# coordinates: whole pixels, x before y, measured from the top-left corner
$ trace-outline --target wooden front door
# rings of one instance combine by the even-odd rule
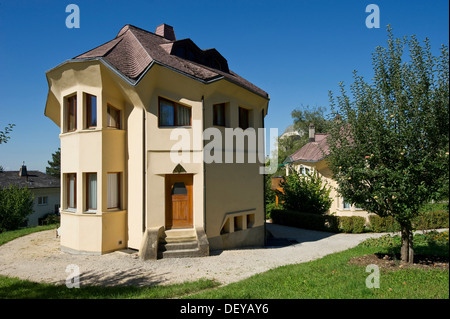
[[[166,229],[179,228],[193,228],[193,203],[192,199],[193,185],[193,174],[170,174],[172,175],[166,175],[165,185],[166,184]]]

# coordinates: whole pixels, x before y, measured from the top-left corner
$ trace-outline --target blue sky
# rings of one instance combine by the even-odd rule
[[[367,78],[372,77],[371,56],[376,46],[385,45],[387,37],[386,26],[391,23],[395,36],[416,35],[420,41],[428,37],[437,55],[441,44],[449,44],[449,4],[447,0],[420,1],[349,0],[337,1],[265,1],[215,1],[211,0],[191,1],[138,1],[100,0],[96,1],[0,0],[0,131],[10,122],[16,125],[7,144],[0,144],[0,164],[6,170],[18,170],[23,160],[30,169],[45,171],[50,156],[59,146],[59,128],[43,114],[48,88],[45,72],[64,61],[112,39],[125,24],[131,24],[153,32],[160,23],[173,25],[177,39],[190,38],[202,49],[215,48],[228,60],[230,69],[262,88],[270,94],[269,113],[266,119],[266,127],[278,127],[280,134],[292,121],[290,113],[294,108],[323,106],[328,108],[328,91],[337,92],[340,80],[350,85],[354,69]],[[80,7],[80,29],[66,28],[66,6],[73,3]],[[380,12],[380,28],[367,28],[365,22],[368,15],[364,9],[371,3],[378,5]]]

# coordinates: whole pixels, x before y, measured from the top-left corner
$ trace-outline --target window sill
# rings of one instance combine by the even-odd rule
[[[179,128],[190,129],[193,127],[191,126],[158,126],[158,128],[163,129],[175,129]]]

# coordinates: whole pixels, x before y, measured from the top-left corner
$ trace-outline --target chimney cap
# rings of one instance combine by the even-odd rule
[[[156,27],[155,34],[156,34],[165,38],[166,39],[173,41],[177,40],[176,39],[173,27],[167,24],[164,23]]]

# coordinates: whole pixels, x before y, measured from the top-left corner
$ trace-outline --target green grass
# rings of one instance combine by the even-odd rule
[[[175,298],[203,290],[219,286],[217,282],[210,280],[203,279],[196,281],[179,284],[143,287],[127,286],[108,287],[92,286],[82,286],[79,288],[68,288],[64,285],[57,285],[37,283],[10,277],[0,276],[0,299],[28,299],[32,298],[45,299],[113,299],[117,298],[124,299],[141,299],[145,298],[156,299],[164,299]],[[52,229],[56,228],[56,225],[47,225],[28,228],[0,233],[0,245],[19,237],[40,231]]]
[[[416,269],[403,269],[394,271],[380,268],[380,288],[374,288],[370,289],[366,287],[366,279],[369,274],[365,266],[349,265],[348,261],[353,257],[381,252],[388,253],[399,249],[396,238],[392,240],[396,246],[383,245],[378,247],[373,240],[371,245],[360,245],[354,248],[343,252],[330,255],[318,260],[300,264],[284,266],[253,276],[245,280],[222,287],[192,295],[186,298],[236,299],[366,299],[449,299],[449,272],[435,269],[426,270]],[[448,256],[448,236],[446,245],[429,245],[427,241],[418,236],[417,241],[416,253],[431,253]]]
[[[23,236],[36,232],[48,230],[57,228],[57,224],[53,224],[51,225],[39,226],[24,228],[18,230],[2,232],[0,234],[0,245],[2,245],[9,241],[13,240],[19,237]]]
[[[31,299],[35,298],[42,299],[164,299],[175,298],[203,290],[213,288],[219,284],[210,280],[203,279],[193,282],[163,286],[137,287],[131,286],[105,287],[95,286],[89,286],[69,289],[64,285],[41,284],[15,278],[0,276],[0,299]]]

